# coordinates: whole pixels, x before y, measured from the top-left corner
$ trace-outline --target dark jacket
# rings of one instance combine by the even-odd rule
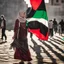
[[[3,21],[3,25],[2,29],[6,29],[6,20],[4,19],[2,20],[1,19],[1,24],[2,22]]]

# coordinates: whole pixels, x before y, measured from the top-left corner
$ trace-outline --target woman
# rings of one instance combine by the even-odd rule
[[[26,13],[25,12],[21,12],[19,13],[19,18],[18,19],[16,19],[16,21],[15,21],[15,27],[14,27],[14,38],[17,38],[17,34],[20,42],[21,49],[20,47],[15,47],[15,54],[14,54],[14,59],[20,59],[21,61],[19,64],[24,64],[24,62],[23,61],[31,61],[32,59],[31,59],[31,56],[28,48],[28,43],[27,43]],[[18,34],[18,31],[19,31],[19,34]],[[19,29],[19,30],[18,30]]]

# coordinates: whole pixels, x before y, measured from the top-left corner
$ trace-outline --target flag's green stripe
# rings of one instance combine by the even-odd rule
[[[48,20],[47,12],[42,10],[37,10],[33,16],[33,18],[42,18]]]
[[[28,21],[26,19],[26,27],[28,27]]]

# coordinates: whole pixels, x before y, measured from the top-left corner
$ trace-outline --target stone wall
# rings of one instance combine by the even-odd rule
[[[7,21],[6,24],[7,22],[7,29],[13,29],[14,23],[19,11],[19,10],[24,9],[28,8],[27,7],[25,2],[23,1],[25,0],[0,0],[0,15],[3,14],[4,14]],[[56,18],[59,23],[62,18],[64,19],[64,5],[60,3],[62,5],[51,5],[51,0],[50,1],[50,3],[45,5],[47,6],[46,7],[49,20],[55,18]]]
[[[13,28],[15,20],[17,16],[19,11],[23,9],[26,9],[26,2],[25,4],[24,0],[0,0],[0,15],[3,14],[4,14],[7,21],[6,24],[7,22],[7,29],[9,29]]]
[[[48,19],[50,19],[48,20],[56,18],[58,23],[59,23],[61,19],[64,19],[64,3],[60,3],[62,2],[59,0],[59,5],[54,5],[56,4],[52,5],[51,6],[51,1],[53,0],[50,0],[50,3],[46,4],[47,11],[48,15]]]

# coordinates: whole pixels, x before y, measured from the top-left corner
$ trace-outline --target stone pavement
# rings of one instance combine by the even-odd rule
[[[32,59],[31,64],[64,64],[64,41],[62,39],[63,37],[58,34],[57,34],[53,37],[48,39],[48,41],[44,41],[40,40],[35,36],[33,34],[32,40],[30,37],[30,33],[28,33],[28,37],[27,37],[28,39],[28,43],[31,54],[33,61]],[[12,64],[20,62],[20,60],[17,60],[13,58],[14,52],[14,50],[12,49],[10,49],[10,44],[11,44],[13,40],[12,39],[13,33],[12,29],[11,31],[6,31],[7,37],[7,42],[2,41],[4,42],[2,42],[1,38],[0,41],[0,64]],[[27,64],[27,62],[24,63]],[[0,35],[1,37],[1,33]]]

